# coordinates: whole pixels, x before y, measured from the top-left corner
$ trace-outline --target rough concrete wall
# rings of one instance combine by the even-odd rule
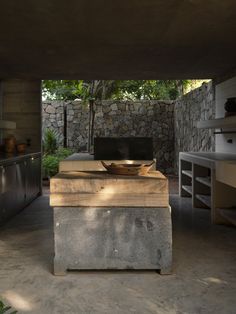
[[[172,173],[174,165],[174,104],[170,102],[156,101],[142,101],[136,102],[114,101],[104,101],[96,105],[95,128],[94,136],[105,136],[109,137],[116,136],[124,137],[135,136],[153,137],[154,145],[154,156],[157,160],[158,169],[167,173]],[[88,136],[88,115],[89,113],[88,106],[78,101],[65,103],[67,109],[68,137],[68,146],[72,148],[76,151],[81,151],[86,149]],[[52,103],[44,102],[43,107],[44,127],[55,128],[58,132],[62,132],[64,122],[60,114],[63,103],[53,102]]]
[[[185,95],[180,99],[176,100],[175,105],[175,116],[174,120],[175,122],[174,126],[175,130],[175,170],[177,173],[178,165],[179,152],[196,151],[215,151],[215,141],[214,130],[208,129],[198,129],[196,125],[197,125],[197,121],[202,120],[215,119],[215,113],[214,88],[211,82],[207,84],[203,84],[200,88],[196,89]]]
[[[41,80],[22,80],[12,79],[10,80],[6,80],[2,82],[3,96],[3,117],[4,119],[16,122],[16,129],[4,131],[3,135],[4,137],[10,134],[14,134],[18,142],[26,142],[27,138],[31,140],[31,146],[29,150],[34,151],[41,151]]]

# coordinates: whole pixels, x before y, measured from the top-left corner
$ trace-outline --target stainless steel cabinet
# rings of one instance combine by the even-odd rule
[[[20,209],[24,207],[26,203],[26,161],[21,161],[16,163],[16,187],[17,207],[21,208]]]
[[[20,211],[39,195],[41,190],[41,157],[28,157],[20,159],[16,162],[0,165],[0,224],[12,217]]]
[[[2,166],[0,166],[0,223],[3,220],[4,216],[3,209],[4,211],[4,199],[3,195],[4,191],[4,181],[3,177],[4,167]]]
[[[33,199],[38,195],[40,191],[41,171],[41,162],[40,158],[36,158],[32,157],[32,158],[27,159],[26,164],[26,201],[29,202]]]
[[[1,171],[1,197],[2,199],[1,218],[3,221],[6,220],[12,216],[17,213],[18,209],[17,207],[16,190],[16,166],[15,164],[11,164],[3,167]]]

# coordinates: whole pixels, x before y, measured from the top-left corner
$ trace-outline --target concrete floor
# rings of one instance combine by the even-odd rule
[[[48,204],[48,195],[42,196],[2,228],[0,232],[0,291],[1,299],[6,303],[11,305],[21,313],[59,314],[72,313],[124,313],[197,314],[212,313],[217,314],[236,313],[236,229],[223,226],[210,226],[209,210],[191,209],[191,203],[189,199],[181,199],[174,193],[171,197],[171,203],[173,214],[173,232],[174,274],[169,276],[162,276],[153,271],[69,272],[66,277],[56,277],[51,274],[52,268],[53,252],[52,212]]]

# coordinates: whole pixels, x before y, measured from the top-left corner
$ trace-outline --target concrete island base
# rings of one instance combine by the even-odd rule
[[[54,245],[55,249],[54,270],[54,275],[65,275],[67,270],[93,270],[114,269],[118,270],[125,269],[160,270],[160,274],[167,274],[171,273],[172,259],[172,235],[171,212],[170,207],[149,208],[141,207],[54,207]]]

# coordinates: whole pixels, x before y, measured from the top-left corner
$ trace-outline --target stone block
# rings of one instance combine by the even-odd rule
[[[170,207],[160,208],[151,208],[99,207],[54,207],[54,246],[55,250],[54,265],[54,275],[65,275],[67,270],[92,270],[113,269],[117,270],[122,269],[160,270],[162,275],[171,273],[172,261],[172,228]]]
[[[50,114],[55,114],[56,112],[55,106],[54,108],[52,105],[48,105],[45,111]]]

